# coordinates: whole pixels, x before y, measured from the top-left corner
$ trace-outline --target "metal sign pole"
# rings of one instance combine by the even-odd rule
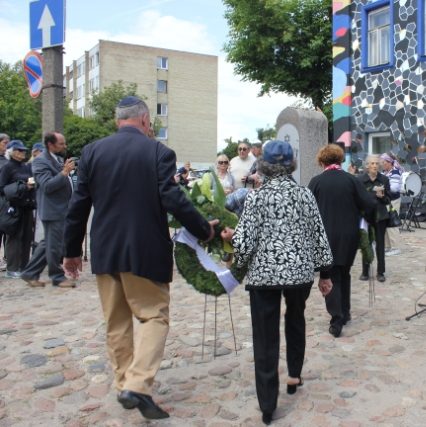
[[[64,112],[63,89],[63,46],[56,46],[54,47],[46,48],[42,50],[45,63],[44,74],[44,82],[42,94],[42,129],[43,133],[51,131],[55,131],[63,133],[63,118]]]

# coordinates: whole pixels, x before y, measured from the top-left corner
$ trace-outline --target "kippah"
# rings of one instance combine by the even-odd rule
[[[129,96],[124,98],[119,102],[118,107],[120,108],[133,106],[138,104],[142,102],[142,101],[139,97],[135,96]]]

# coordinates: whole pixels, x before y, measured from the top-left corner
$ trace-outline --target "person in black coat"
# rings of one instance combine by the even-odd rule
[[[325,298],[327,310],[331,316],[329,332],[336,337],[340,336],[343,327],[351,318],[351,304],[350,300],[351,286],[351,278],[350,271],[357,252],[359,241],[359,227],[361,215],[371,217],[376,203],[369,195],[358,180],[352,175],[342,170],[341,165],[344,159],[344,151],[336,144],[330,144],[321,148],[317,156],[318,163],[325,171],[313,178],[309,184],[309,188],[315,196],[334,258],[334,266],[327,272],[321,272],[321,278],[328,274],[333,284],[332,290]]]
[[[65,251],[64,268],[71,277],[76,278],[81,267],[81,249],[92,204],[94,209],[91,231],[91,260],[92,270],[96,275],[98,287],[107,327],[107,346],[114,372],[119,402],[127,409],[138,408],[147,419],[167,418],[168,414],[155,404],[151,398],[154,379],[161,362],[169,326],[169,283],[172,279],[173,261],[173,244],[170,237],[167,216],[168,211],[198,239],[209,240],[214,236],[213,226],[217,221],[207,222],[197,211],[173,179],[176,169],[176,157],[173,151],[159,142],[147,137],[150,125],[150,116],[147,104],[137,97],[131,96],[123,99],[116,108],[118,132],[84,147],[79,164],[77,188],[73,194],[65,225]],[[133,315],[138,321],[135,342],[133,331]]]
[[[9,144],[11,150],[10,159],[2,168],[0,174],[0,195],[5,195],[5,187],[13,183],[21,183],[21,188],[24,191],[19,191],[19,195],[10,202],[11,206],[20,212],[19,228],[16,234],[7,236],[5,248],[7,255],[7,265],[6,278],[20,279],[22,271],[27,263],[30,255],[31,243],[33,236],[33,210],[36,206],[34,183],[32,179],[32,175],[31,166],[25,163],[28,148],[19,140],[12,140]]]
[[[369,155],[366,160],[365,168],[366,172],[358,177],[360,181],[368,192],[371,199],[377,202],[374,218],[369,223],[374,227],[376,247],[377,267],[377,280],[380,282],[385,282],[385,236],[388,218],[389,218],[388,206],[391,200],[390,182],[388,178],[379,172],[379,155]],[[369,269],[370,265],[363,263],[362,274],[359,279],[365,281],[369,279]]]

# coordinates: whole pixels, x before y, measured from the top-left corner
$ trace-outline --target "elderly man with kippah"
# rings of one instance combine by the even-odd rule
[[[91,229],[91,267],[96,277],[107,330],[107,346],[115,377],[115,384],[119,392],[118,400],[125,409],[138,408],[144,417],[150,419],[168,418],[168,413],[155,404],[151,397],[154,379],[162,360],[169,324],[169,284],[172,280],[173,262],[173,245],[170,237],[167,216],[168,211],[198,239],[208,240],[214,237],[214,226],[218,221],[207,222],[198,212],[175,181],[176,161],[175,153],[165,145],[147,136],[150,130],[150,115],[147,105],[138,97],[130,96],[123,99],[116,108],[118,132],[84,147],[79,164],[78,186],[74,193],[66,221],[64,266],[69,275],[76,278],[81,267],[81,248],[90,211],[93,204],[94,212]],[[133,316],[138,321],[134,325]]]

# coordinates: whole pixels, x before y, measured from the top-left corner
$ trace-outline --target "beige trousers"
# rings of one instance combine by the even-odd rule
[[[400,231],[398,227],[392,227],[386,229],[385,238],[385,249],[395,249],[399,248],[400,236]],[[391,201],[391,203],[393,207],[398,213],[399,215],[401,203],[401,198],[395,200]]]
[[[115,376],[115,382],[118,390],[129,390],[144,394],[151,395],[153,382],[163,357],[165,344],[169,326],[169,284],[159,283],[128,273],[121,273],[113,275],[97,275],[97,284],[106,323],[108,352]],[[133,315],[137,320],[134,328]]]

